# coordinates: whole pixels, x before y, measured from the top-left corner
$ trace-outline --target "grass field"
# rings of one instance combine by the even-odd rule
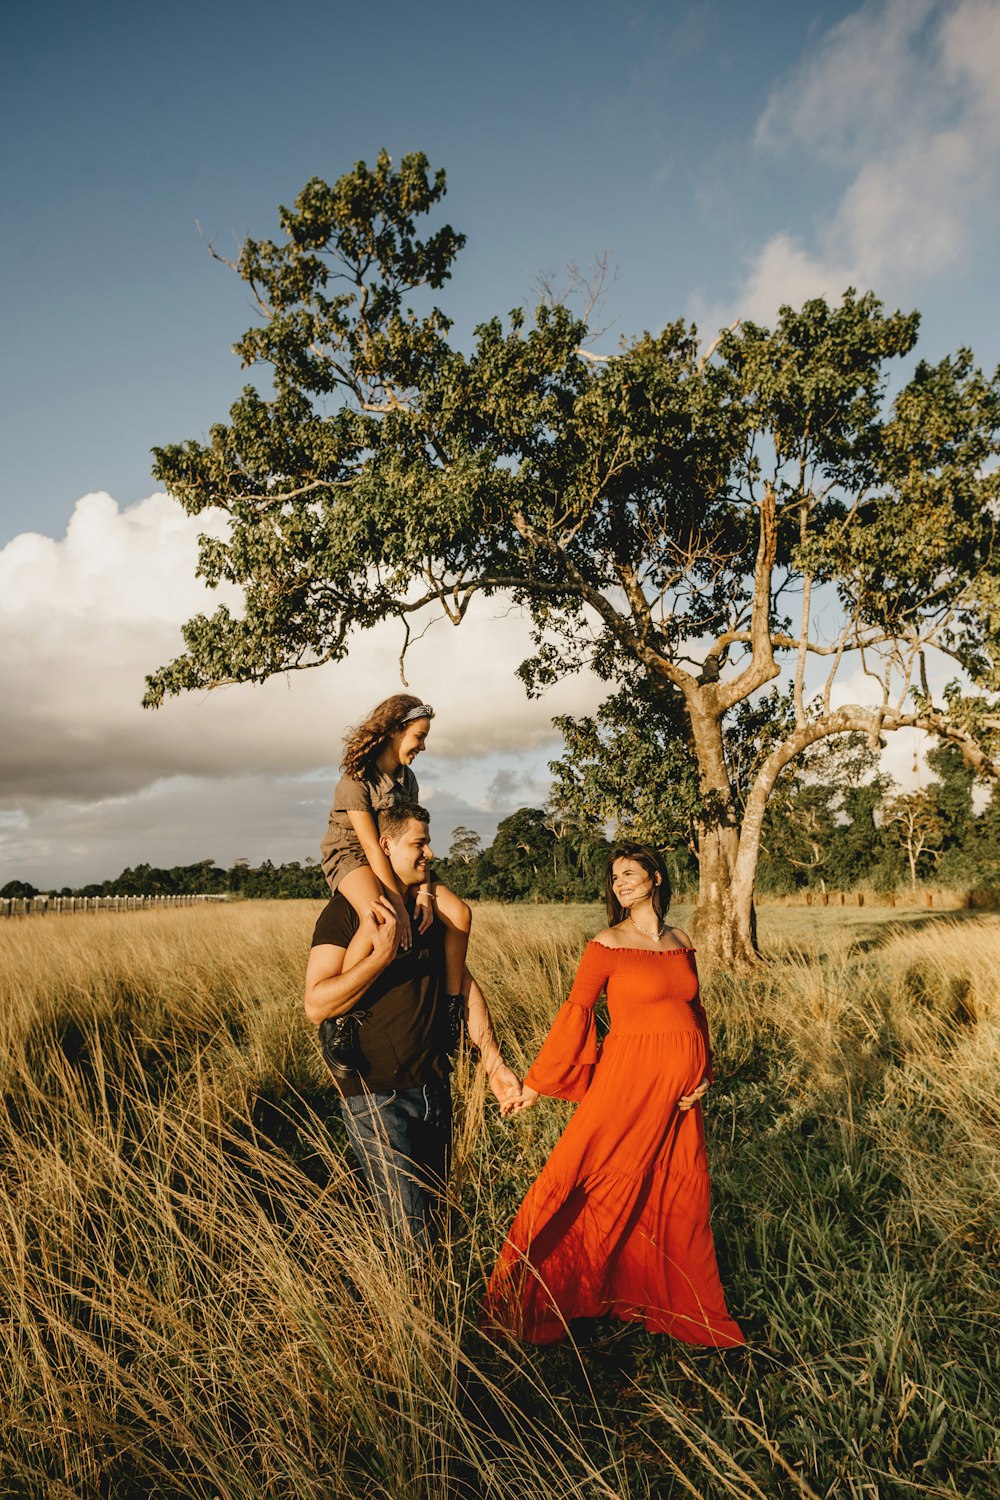
[[[754,982],[718,979],[706,994],[719,1074],[707,1112],[717,1248],[729,1304],[751,1339],[747,1350],[703,1353],[632,1329],[597,1329],[582,1342],[547,1350],[493,1347],[476,1330],[482,1285],[519,1199],[551,1148],[569,1107],[549,1101],[504,1125],[468,1064],[458,1070],[453,1234],[440,1262],[421,1275],[397,1260],[360,1204],[329,1089],[301,1008],[301,976],[316,903],[276,903],[6,922],[0,929],[0,1342],[5,1388],[0,1410],[0,1496],[316,1500],[322,1497],[780,1497],[996,1496],[1000,1399],[1000,918],[963,913],[764,908],[760,929],[771,962]],[[603,923],[596,908],[479,908],[472,957],[511,1061],[524,1065],[567,989],[584,939]]]

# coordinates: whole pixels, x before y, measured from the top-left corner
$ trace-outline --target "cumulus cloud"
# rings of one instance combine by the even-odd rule
[[[19,876],[44,888],[105,878],[141,861],[167,866],[211,858],[228,865],[237,857],[282,861],[315,855],[325,822],[344,728],[398,684],[399,635],[388,627],[359,637],[347,662],[263,685],[188,696],[153,714],[139,708],[144,674],[180,649],[179,622],[216,600],[194,577],[197,532],[204,527],[161,494],[122,510],[104,493],[80,500],[63,539],[21,534],[0,551],[0,688],[5,708],[0,753],[0,881]],[[488,842],[498,820],[522,805],[541,805],[548,788],[547,763],[559,747],[550,722],[556,712],[591,713],[607,690],[587,674],[570,679],[538,701],[527,700],[513,672],[531,645],[522,615],[482,602],[459,629],[435,622],[412,648],[407,665],[413,690],[431,699],[438,712],[427,755],[417,766],[437,845],[444,853],[456,824],[471,826]],[[873,684],[860,675],[838,688],[838,699],[870,700]],[[903,779],[913,751],[900,745],[891,769]]]
[[[1000,7],[992,0],[883,0],[863,5],[827,33],[810,58],[777,85],[759,121],[754,142],[777,166],[794,155],[842,182],[835,206],[805,232],[785,226],[751,256],[731,307],[704,314],[701,321],[725,323],[735,316],[770,322],[781,302],[795,304],[812,295],[839,296],[847,285],[874,287],[889,297],[907,297],[927,278],[962,269],[974,244],[995,225],[1000,139]]]
[[[161,493],[122,510],[108,494],[89,494],[79,501],[63,539],[22,533],[0,551],[0,689],[5,707],[0,753],[0,858],[8,875],[60,883],[101,877],[139,859],[171,864],[203,857],[296,858],[311,852],[323,824],[344,730],[378,699],[399,688],[400,631],[387,625],[358,637],[346,662],[268,682],[188,696],[152,713],[139,708],[145,674],[181,650],[180,622],[220,601],[194,577],[197,533],[206,527]],[[432,811],[489,831],[504,808],[488,788],[499,767],[533,765],[537,784],[557,740],[550,721],[559,712],[590,712],[604,693],[587,673],[568,680],[537,701],[528,701],[513,671],[531,647],[526,619],[499,601],[481,601],[457,630],[443,621],[432,623],[407,656],[408,680],[437,710],[425,783]]]
[[[0,746],[0,799],[93,798],[134,792],[168,775],[289,774],[338,763],[342,733],[375,700],[399,688],[400,631],[388,625],[358,637],[346,662],[252,686],[186,696],[151,714],[140,709],[144,675],[180,650],[179,622],[219,601],[194,579],[196,536],[204,521],[188,518],[163,494],[123,510],[105,493],[80,499],[64,539],[19,535],[0,552],[0,625],[6,645],[0,665],[6,731]],[[551,717],[558,712],[588,710],[600,695],[599,684],[585,676],[568,681],[541,701],[528,701],[512,673],[530,647],[527,623],[521,614],[484,600],[458,629],[435,621],[407,655],[407,678],[439,710],[433,737],[434,754],[455,760],[530,749],[552,740]]]
[[[254,775],[219,777],[170,776],[131,794],[90,801],[51,799],[31,810],[0,810],[0,883],[11,877],[28,879],[41,888],[75,886],[110,877],[142,861],[164,868],[211,859],[227,868],[239,857],[255,865],[267,858],[276,863],[318,858],[320,837],[325,828],[333,779],[329,773],[317,772],[306,776]],[[452,830],[460,824],[472,827],[489,843],[498,820],[513,809],[502,801],[487,808],[464,798],[447,779],[432,771],[423,782],[422,794],[431,814],[434,849],[447,854]],[[479,791],[479,778],[471,776],[473,794]]]

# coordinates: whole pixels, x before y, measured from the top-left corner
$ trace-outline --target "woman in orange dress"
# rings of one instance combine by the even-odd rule
[[[610,1314],[693,1344],[730,1348],[745,1340],[725,1306],[709,1223],[709,1178],[701,1103],[712,1077],[706,1016],[699,998],[694,952],[685,934],[665,926],[670,884],[660,857],[646,846],[628,845],[611,852],[605,886],[610,925],[586,946],[571,990],[526,1077],[519,1108],[534,1104],[540,1093],[581,1102],[516,1215],[489,1283],[485,1306],[486,1324],[538,1345],[564,1339],[570,1319]],[[600,1046],[593,1007],[606,989],[612,1028]]]

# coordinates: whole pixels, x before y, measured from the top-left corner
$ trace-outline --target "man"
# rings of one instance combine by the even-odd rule
[[[501,1057],[483,995],[466,965],[460,998],[445,995],[444,931],[437,917],[422,935],[414,921],[411,948],[401,953],[396,915],[389,900],[381,897],[361,919],[344,896],[336,894],[316,922],[306,979],[305,1006],[308,1019],[319,1028],[325,1057],[338,1082],[347,1134],[374,1195],[398,1241],[428,1248],[434,1237],[447,1175],[451,1143],[450,1053],[454,1044],[451,1004],[458,1002],[470,1040],[477,1050],[503,1114],[513,1111],[521,1096],[521,1082]],[[427,812],[416,804],[399,804],[380,813],[379,842],[403,888],[411,913],[418,886],[427,880],[432,857]]]

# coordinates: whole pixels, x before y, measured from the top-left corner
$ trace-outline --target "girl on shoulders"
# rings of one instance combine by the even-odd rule
[[[341,893],[361,917],[384,893],[395,909],[404,948],[411,946],[411,928],[403,891],[379,842],[379,813],[397,802],[419,803],[419,787],[411,762],[423,751],[435,709],[412,694],[395,694],[379,703],[359,725],[346,733],[341,777],[336,786],[326,834],[321,845],[321,865],[332,894]],[[427,931],[436,911],[445,929],[446,984],[449,994],[460,993],[471,920],[470,907],[445,885],[432,880],[419,888],[414,916],[420,933]]]

